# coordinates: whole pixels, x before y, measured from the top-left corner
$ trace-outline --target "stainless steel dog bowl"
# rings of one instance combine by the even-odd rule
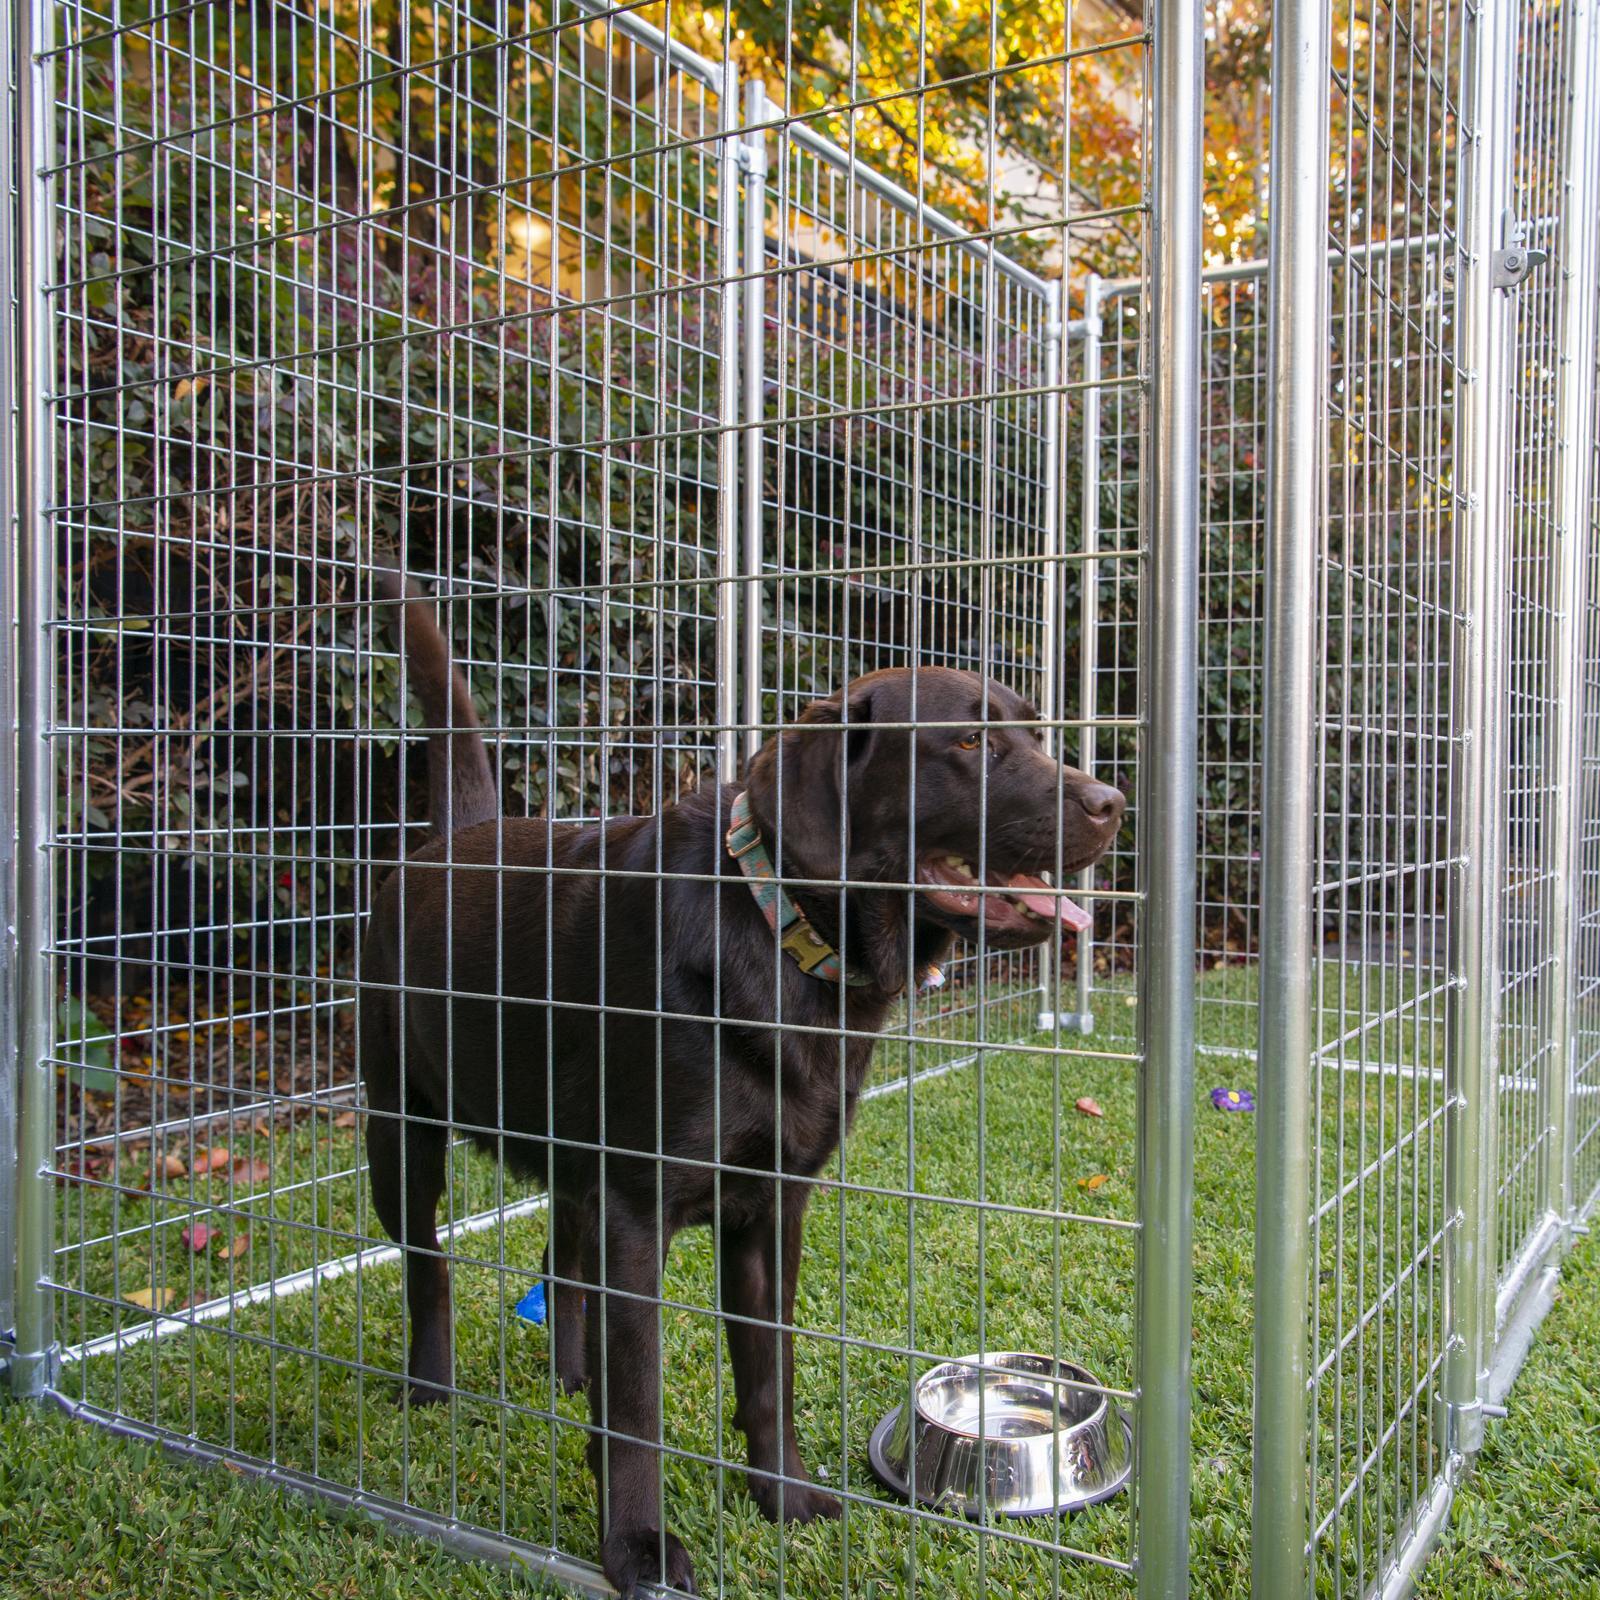
[[[1093,1388],[1098,1381],[1081,1366],[1031,1353],[1005,1353],[948,1362],[930,1369],[915,1385],[911,1405],[897,1407],[873,1430],[868,1455],[876,1475],[895,1492],[910,1498],[913,1475],[917,1501],[977,1518],[987,1512],[1015,1517],[1074,1511],[1106,1499],[1126,1485],[1132,1466],[1132,1429],[1126,1415]]]

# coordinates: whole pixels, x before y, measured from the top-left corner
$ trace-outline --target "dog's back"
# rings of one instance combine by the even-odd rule
[[[374,585],[399,621],[410,682],[427,722],[431,836],[389,874],[374,898],[362,954],[359,1058],[369,1106],[390,1115],[453,1123],[516,1169],[542,1179],[548,1176],[548,1137],[592,1143],[600,1129],[601,1040],[618,1059],[649,1059],[655,1031],[641,1012],[653,1004],[693,1015],[710,1009],[704,996],[661,992],[656,965],[657,944],[640,930],[663,916],[656,902],[657,829],[667,827],[675,856],[702,875],[716,872],[714,820],[702,829],[704,854],[681,841],[688,818],[618,818],[603,826],[502,816],[478,716],[430,604],[413,582],[386,568]],[[649,1141],[655,1119],[619,1072],[606,1086],[612,1142]],[[546,1078],[550,1061],[569,1063],[552,1086]],[[622,1008],[601,1024],[602,1004]]]

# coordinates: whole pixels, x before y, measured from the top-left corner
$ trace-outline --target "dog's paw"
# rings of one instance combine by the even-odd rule
[[[451,1396],[448,1389],[425,1381],[411,1381],[405,1387],[406,1398],[411,1407],[421,1407],[447,1404]]]
[[[697,1596],[692,1562],[680,1541],[669,1531],[635,1528],[612,1531],[602,1543],[601,1563],[605,1576],[618,1591],[619,1600],[629,1600],[662,1585]],[[665,1573],[662,1569],[663,1553],[665,1557]]]
[[[557,1381],[562,1395],[570,1396],[587,1389],[589,1381],[585,1356],[580,1344],[576,1349],[558,1347],[555,1364]]]
[[[796,1482],[792,1478],[780,1481],[776,1476],[752,1471],[747,1476],[749,1491],[762,1513],[769,1521],[802,1524],[824,1519],[836,1519],[842,1516],[842,1505],[837,1497],[809,1483]]]

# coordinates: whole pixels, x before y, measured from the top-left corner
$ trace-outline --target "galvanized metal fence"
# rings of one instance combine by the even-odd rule
[[[398,1137],[395,1109],[359,1096],[357,1002],[387,987],[360,965],[358,934],[389,864],[424,838],[422,736],[373,574],[394,553],[429,586],[495,756],[506,814],[576,820],[654,813],[745,764],[814,700],[875,666],[973,668],[1030,697],[1040,739],[1068,747],[1096,722],[1061,676],[1060,620],[1078,582],[1065,535],[1065,439],[1096,381],[1064,382],[1061,291],[1005,254],[992,191],[986,227],[952,220],[750,84],[623,10],[482,19],[467,10],[176,14],[40,2],[11,13],[18,60],[19,754],[20,1179],[11,1383],[98,1422],[240,1465],[593,1589],[599,1545],[581,1458],[622,1461],[628,1430],[560,1389],[557,1342],[516,1317],[534,1283],[559,1305],[578,1280],[612,1317],[624,1304],[556,1251],[572,1200],[478,1155],[488,1129],[401,1102],[406,1162],[445,1161],[438,1252],[453,1276],[455,1325],[443,1414],[406,1402],[401,1253],[367,1195],[372,1154]],[[749,1320],[701,1244],[686,1239],[653,1294],[668,1384],[653,1449],[707,1592],[1062,1587],[1077,1560],[1171,1591],[1186,1567],[1188,1029],[1194,510],[1181,421],[1192,407],[1200,35],[1195,11],[1095,43],[1148,81],[1142,202],[1038,221],[1032,246],[1071,259],[1083,228],[1122,227],[1148,262],[1146,315],[1173,359],[1132,362],[1119,381],[1166,442],[1132,462],[1153,528],[1096,555],[1099,580],[1145,596],[1134,696],[1099,724],[1141,783],[1137,829],[1166,841],[1144,879],[1102,897],[1140,931],[1146,1003],[1110,1048],[1036,1032],[1052,958],[971,947],[890,1020],[854,1144],[819,1184],[803,1298],[766,1314],[794,1332],[811,1461],[845,1513],[827,1539],[752,1528],[721,1345]],[[1086,1394],[1133,1419],[1136,1491],[1083,1521],[981,1522],[891,1498],[865,1470],[866,1434],[931,1358],[1022,1343],[1088,1364]],[[1140,1140],[1116,1201],[1083,1194],[1063,1158],[1064,1088],[1081,1065]],[[1140,1294],[1138,1312],[1088,1339],[1072,1314],[1067,1262],[1087,1251]],[[670,1006],[657,996],[656,1063],[632,1063],[659,1101]],[[545,1137],[546,1177],[582,1146]],[[513,1082],[512,1021],[492,1071]],[[604,1351],[590,1394],[622,1382]],[[717,1182],[753,1176],[719,1153]]]
[[[1256,1285],[1285,1308],[1256,1322],[1253,1593],[1393,1594],[1407,1592],[1547,1304],[1556,1261],[1590,1202],[1565,1184],[1575,1093],[1571,1041],[1582,954],[1573,937],[1573,837],[1586,792],[1577,748],[1590,640],[1582,635],[1584,582],[1594,565],[1591,403],[1595,299],[1594,18],[1591,6],[1492,5],[1343,13],[1280,7],[1275,46],[1266,512],[1261,950]]]
[[[1600,474],[1595,408],[1600,192],[1593,0],[1486,0],[1474,9],[1276,7],[1269,258],[1200,270],[1201,18],[1177,6],[1039,62],[988,65],[992,90],[1092,55],[1129,62],[1144,149],[1138,204],[1073,211],[1071,139],[1055,208],[1019,224],[990,184],[961,221],[879,170],[856,136],[870,96],[808,111],[628,11],[294,11],[274,20],[33,1],[13,9],[16,204],[6,231],[15,631],[0,670],[16,696],[13,993],[17,1077],[1,1090],[5,1353],[13,1389],[592,1589],[602,1585],[586,1446],[604,1462],[631,1436],[557,1383],[558,1340],[518,1319],[529,1290],[606,1284],[548,1254],[568,1203],[475,1150],[512,1130],[407,1113],[447,1143],[438,1253],[455,1279],[449,1406],[407,1404],[400,1252],[368,1200],[369,1149],[385,1125],[357,1091],[359,935],[389,865],[425,838],[423,726],[373,578],[392,549],[432,591],[496,757],[506,815],[590,821],[654,813],[747,768],[817,698],[878,667],[978,670],[1030,699],[1046,747],[1129,793],[1123,831],[1078,885],[1095,923],[1055,952],[966,946],[888,1019],[854,1133],[812,1199],[800,1299],[756,1320],[795,1341],[802,1443],[845,1518],[807,1530],[753,1520],[722,1340],[748,1322],[702,1236],[686,1233],[650,1295],[668,1387],[650,1444],[704,1593],[1079,1592],[1096,1574],[1154,1596],[1229,1583],[1189,1547],[1189,1357],[1195,1063],[1257,1057],[1256,1314],[1251,1540],[1254,1594],[1400,1594],[1429,1551],[1600,1188]],[[1011,1521],[901,1503],[868,1474],[866,1436],[933,1360],[1027,1346],[1082,1363],[1135,1429],[1133,1493],[1080,1516]],[[1111,227],[1133,240],[1141,270],[1123,279],[1081,271],[1087,245]],[[523,1014],[499,980],[498,1082],[510,1081]],[[715,1153],[716,1182],[783,1176],[780,1150],[754,1168]],[[666,1002],[640,1084],[661,1103]],[[940,103],[922,79],[904,95],[914,127]],[[732,1029],[715,999],[704,1013],[717,1063]],[[1084,1095],[1125,1147],[1080,1131]],[[541,1172],[588,1147],[547,1135]]]

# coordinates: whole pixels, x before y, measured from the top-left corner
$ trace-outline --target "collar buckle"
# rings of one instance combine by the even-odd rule
[[[779,939],[782,948],[793,958],[803,971],[809,974],[836,954],[833,948],[820,939],[811,925],[802,915],[797,915]]]

